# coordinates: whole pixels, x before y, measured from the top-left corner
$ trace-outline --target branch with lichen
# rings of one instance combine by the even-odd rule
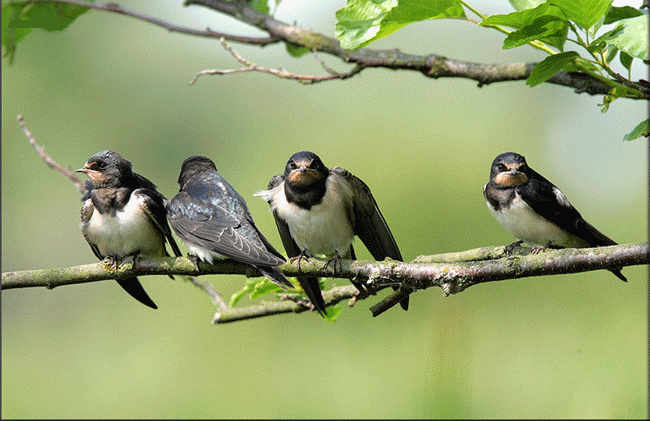
[[[312,275],[321,277],[354,279],[365,284],[372,292],[394,286],[404,286],[414,290],[441,287],[444,296],[461,292],[470,287],[482,283],[528,277],[574,273],[608,269],[619,269],[628,266],[650,264],[650,244],[640,243],[595,248],[548,250],[538,253],[530,253],[530,249],[524,248],[515,251],[515,255],[506,256],[504,247],[484,248],[457,253],[457,261],[440,262],[441,257],[448,259],[453,258],[451,254],[421,257],[410,263],[395,261],[341,260],[341,265],[336,271],[319,259],[301,260],[300,269],[296,263],[287,263],[279,267],[286,276]],[[244,274],[248,276],[262,276],[257,270],[245,264],[228,260],[213,265],[203,262],[196,264],[193,259],[185,257],[138,258],[135,265],[132,261],[125,261],[116,269],[105,262],[67,268],[8,272],[2,274],[2,289],[37,287],[53,288],[66,285],[150,275],[177,275],[198,276],[212,274]],[[219,309],[212,322],[221,323],[292,312],[299,313],[309,309],[305,302],[287,299],[243,308],[228,307],[218,294],[219,300],[213,300]],[[351,297],[355,300],[364,299],[352,285],[334,288],[323,293],[325,303],[329,306]],[[370,309],[375,317],[399,302],[403,298],[398,290]],[[480,256],[478,260],[463,260],[470,255]],[[439,263],[420,263],[423,261],[435,261]],[[487,254],[493,258],[480,259]]]

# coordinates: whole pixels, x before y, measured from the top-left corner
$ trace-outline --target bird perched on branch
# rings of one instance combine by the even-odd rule
[[[256,193],[267,201],[274,216],[285,249],[289,257],[298,258],[324,256],[336,266],[339,258],[356,259],[353,245],[355,234],[359,237],[376,260],[383,260],[387,257],[401,261],[402,257],[396,242],[367,185],[361,180],[343,168],[337,167],[328,169],[317,155],[307,150],[295,154],[288,160],[283,174],[276,175],[270,181],[267,190]],[[298,280],[315,308],[322,315],[327,313],[317,277],[300,276]],[[351,281],[360,292],[366,292],[365,287],[360,283]],[[404,309],[408,309],[408,296],[400,302]]]
[[[244,200],[224,178],[219,174],[213,161],[203,156],[190,156],[182,164],[178,180],[179,192],[167,205],[169,222],[176,233],[186,244],[192,253],[202,260],[211,264],[215,261],[228,258],[254,266],[267,278],[284,289],[294,287],[277,266],[286,262],[283,256],[273,247],[256,226]]]
[[[580,248],[617,245],[614,241],[589,224],[571,204],[563,193],[552,183],[528,166],[524,157],[518,153],[506,152],[497,156],[491,165],[490,180],[484,187],[484,195],[488,208],[492,214],[503,227],[520,240],[510,245],[510,248],[523,242],[535,246],[534,250],[538,251],[546,247],[565,248]],[[620,270],[611,270],[620,280],[627,281]]]
[[[94,254],[101,260],[108,258],[116,268],[120,260],[128,256],[134,256],[134,267],[138,256],[160,257],[169,256],[164,244],[168,241],[176,256],[182,255],[172,235],[166,218],[165,199],[150,180],[132,171],[132,163],[115,151],[107,150],[98,153],[89,158],[84,167],[75,171],[87,174],[89,180],[86,184],[87,192],[81,212],[81,229]],[[152,308],[157,308],[136,277],[117,280],[118,284],[138,301]]]

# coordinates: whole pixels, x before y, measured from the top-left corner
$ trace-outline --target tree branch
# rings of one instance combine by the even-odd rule
[[[404,263],[388,259],[384,261],[342,260],[340,270],[335,273],[331,265],[324,265],[322,260],[313,258],[301,261],[299,269],[297,264],[287,263],[279,267],[287,276],[310,275],[322,277],[355,279],[364,283],[371,289],[378,291],[389,286],[404,286],[417,290],[436,286],[442,288],[444,296],[461,292],[474,285],[481,283],[526,277],[573,273],[607,269],[619,269],[623,267],[650,263],[650,247],[648,243],[641,243],[582,249],[546,250],[537,254],[531,254],[530,249],[522,248],[517,255],[477,261],[461,260],[472,254],[493,255],[505,254],[504,247],[485,248],[457,253],[460,261],[441,263]],[[257,270],[245,264],[228,260],[213,265],[203,262],[198,262],[198,271],[192,259],[185,257],[139,258],[134,269],[133,262],[123,262],[116,270],[105,262],[67,268],[8,272],[2,274],[2,289],[34,287],[45,287],[50,289],[60,286],[137,276],[166,274],[196,276],[211,274],[244,274],[248,276],[262,276]],[[308,307],[298,302],[283,301],[236,309],[228,307],[219,296],[219,300],[213,300],[219,308],[213,323],[222,323],[284,313],[305,311]],[[324,293],[325,305],[333,305],[347,298],[363,299],[352,286],[334,288]],[[377,316],[401,300],[398,291],[370,309]],[[442,257],[450,259],[451,253],[438,256],[419,257],[418,260],[438,261]]]
[[[45,163],[51,168],[59,172],[71,180],[75,184],[82,195],[86,193],[86,190],[82,182],[76,177],[75,173],[62,167],[62,166],[55,161],[46,153],[44,148],[37,144],[31,132],[27,127],[23,115],[18,115],[17,119],[25,135],[29,141],[31,146],[35,149]]]
[[[477,81],[479,88],[490,83],[526,80],[537,63],[486,64],[461,61],[434,54],[423,56],[404,53],[396,49],[390,50],[376,50],[365,48],[354,50],[344,50],[336,39],[313,31],[279,21],[250,7],[243,1],[195,0],[186,0],[184,5],[199,5],[232,17],[268,33],[271,36],[261,38],[238,36],[213,31],[209,29],[201,30],[181,27],[121,6],[115,3],[93,3],[81,0],[39,0],[70,4],[129,16],[164,28],[172,32],[211,38],[221,38],[245,44],[262,46],[274,43],[281,42],[308,49],[313,52],[323,52],[337,57],[346,62],[357,64],[351,72],[342,74],[351,76],[371,67],[417,71],[431,78],[463,78]],[[587,74],[574,72],[570,73],[559,71],[546,82],[558,85],[573,88],[576,93],[586,93],[592,95],[606,95],[612,87]],[[249,69],[238,69],[227,71],[207,71],[216,74],[239,73]],[[322,80],[345,79],[346,77],[326,77]],[[650,98],[650,91],[644,89],[645,99]]]
[[[389,50],[376,50],[365,48],[354,50],[343,50],[338,40],[319,33],[279,21],[252,8],[243,2],[212,0],[186,0],[184,5],[199,5],[223,13],[264,31],[268,32],[271,36],[293,45],[304,47],[311,51],[323,52],[336,56],[346,62],[355,63],[363,68],[375,67],[418,71],[431,78],[452,77],[466,78],[477,81],[479,87],[492,83],[527,79],[537,63],[485,64],[460,61],[433,54],[422,56],[403,53],[397,49]],[[611,90],[610,86],[586,74],[558,72],[546,82],[576,89],[576,93],[587,93],[591,95],[605,95]]]

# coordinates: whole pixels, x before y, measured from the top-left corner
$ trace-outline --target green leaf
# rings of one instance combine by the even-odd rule
[[[509,0],[510,3],[516,11],[521,11],[527,9],[531,9],[536,7],[545,2],[543,1],[545,0]]]
[[[640,16],[644,14],[639,10],[629,6],[620,7],[616,7],[612,6],[606,16],[604,22],[605,25],[610,24],[623,19]]]
[[[256,279],[248,279],[245,284],[243,288],[232,295],[229,302],[229,307],[234,307],[247,293],[251,293],[253,291],[254,287],[258,280]]]
[[[621,32],[622,28],[617,27],[601,35],[595,39],[586,47],[588,51],[593,52],[600,52],[604,49],[606,44],[605,40]]]
[[[258,282],[254,286],[253,290],[250,295],[250,300],[263,296],[272,292],[283,291],[281,287],[266,278],[260,278]]]
[[[24,7],[19,16],[8,24],[8,28],[41,28],[50,31],[59,31],[66,28],[80,15],[89,10],[88,8],[79,6],[56,3],[25,3]]]
[[[376,40],[392,34],[403,27],[412,23],[430,19],[449,18],[466,18],[460,0],[347,0],[346,6],[336,12],[337,23],[336,28],[336,36],[344,49],[354,49],[362,47]]]
[[[481,26],[492,26],[496,25],[509,27],[517,30],[529,26],[534,26],[537,19],[543,18],[547,16],[551,16],[559,19],[566,20],[562,12],[558,7],[544,3],[535,8],[514,12],[504,15],[494,15],[489,17],[481,22],[480,23]]]
[[[605,37],[601,37],[603,41],[618,48],[619,50],[632,56],[644,60],[649,60],[648,47],[648,19],[646,15],[642,15],[637,17],[620,20],[615,29],[607,33]]]
[[[243,288],[232,295],[229,302],[229,306],[234,307],[246,294],[250,294],[249,299],[254,299],[273,292],[280,291],[284,291],[277,285],[273,283],[266,278],[261,277],[259,278],[251,278],[247,280]]]
[[[9,28],[9,23],[19,18],[20,13],[24,7],[22,4],[16,5],[8,3],[2,5],[2,41],[4,52],[3,56],[7,58],[10,65],[13,61],[16,49],[16,44],[32,31],[32,28]]]
[[[628,70],[628,73],[631,69],[633,59],[633,57],[628,54],[624,52],[621,52],[619,58],[620,61],[624,68]]]
[[[526,26],[519,30],[513,32],[508,35],[504,41],[503,49],[507,49],[521,46],[536,40],[540,40],[550,44],[562,50],[565,40],[566,40],[567,28],[563,21],[559,21],[561,25],[557,25],[558,21],[553,24],[536,25]],[[550,16],[545,16],[543,19]]]
[[[603,103],[598,105],[602,107],[601,109],[601,113],[605,113],[608,111],[609,107],[613,101],[619,98],[624,97],[629,93],[629,88],[622,86],[618,86],[611,89],[603,98]]]
[[[66,28],[79,16],[89,10],[88,8],[72,5],[57,3],[26,3],[28,2],[14,3],[8,2],[2,5],[2,41],[5,52],[3,56],[7,57],[10,64],[13,60],[16,49],[16,45],[35,28],[40,28],[49,31],[59,31]]]
[[[624,136],[624,140],[630,141],[638,138],[642,136],[647,138],[650,134],[650,130],[649,123],[650,120],[646,119],[646,120],[637,125],[631,132]]]
[[[549,56],[535,66],[535,67],[528,78],[526,84],[532,87],[542,83],[546,81],[559,71],[566,65],[570,63],[580,55],[574,51],[570,51]]]
[[[605,59],[607,63],[611,63],[614,59],[615,58],[617,53],[618,53],[618,49],[615,47],[611,47],[606,50],[606,57]]]
[[[612,0],[555,0],[548,3],[553,4],[560,8],[565,14],[568,19],[574,22],[585,30],[590,28],[606,15],[611,5]]]
[[[268,5],[268,0],[251,0],[249,4],[250,6],[251,7],[261,13],[269,15],[270,13],[270,9]]]
[[[309,52],[310,51],[306,48],[301,46],[292,45],[294,44],[285,43],[286,49],[289,54],[294,58],[298,58]]]
[[[504,26],[516,29],[504,41],[503,49],[513,48],[537,40],[544,42],[562,51],[568,32],[568,23],[563,13],[558,7],[544,3],[532,9],[527,9],[515,12],[505,15],[493,15],[482,21],[479,25],[486,26]]]
[[[326,308],[327,314],[323,318],[329,322],[333,323],[340,314],[342,310],[341,306],[338,303],[337,305],[329,307]]]

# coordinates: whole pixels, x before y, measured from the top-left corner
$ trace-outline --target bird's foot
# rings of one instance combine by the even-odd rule
[[[188,253],[187,257],[191,260],[193,264],[196,271],[198,272],[200,271],[199,267],[199,263],[200,259],[198,256],[191,254]]]
[[[121,259],[113,255],[109,255],[104,258],[103,265],[106,269],[110,271],[117,272],[118,268],[121,263]]]
[[[131,255],[132,259],[133,259],[132,266],[133,271],[138,269],[138,264],[139,254],[135,254]]]
[[[301,261],[304,260],[308,260],[309,258],[305,250],[302,250],[299,255],[290,258],[289,260],[292,265],[296,260],[297,262],[298,270],[300,273],[301,269]]]
[[[564,248],[564,247],[556,245],[549,241],[546,245],[542,246],[536,246],[531,249],[531,253],[533,254],[537,254],[545,250],[550,249],[560,249]]]
[[[523,241],[519,240],[521,241],[516,241],[506,246],[505,247],[505,251],[506,255],[510,256],[510,255],[514,254],[515,250],[520,247],[523,242]]]
[[[327,260],[321,269],[325,270],[328,266],[332,265],[332,269],[334,273],[335,274],[339,273],[342,269],[342,265],[340,255],[339,257],[338,251],[335,251],[332,257]]]

